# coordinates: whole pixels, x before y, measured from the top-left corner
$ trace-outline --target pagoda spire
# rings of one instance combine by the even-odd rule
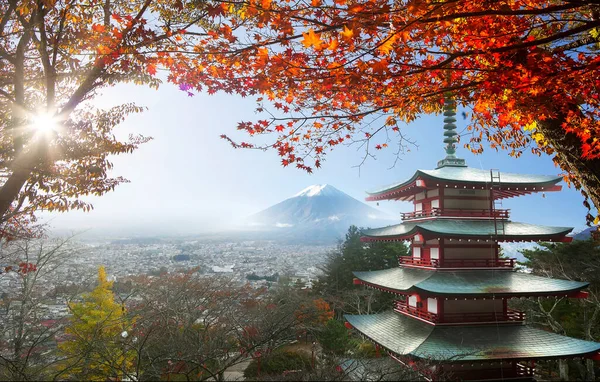
[[[465,167],[466,165],[465,160],[455,157],[456,148],[456,144],[458,141],[455,122],[456,108],[456,103],[451,93],[447,92],[444,97],[444,128],[444,143],[446,143],[445,152],[446,150],[446,157],[442,160],[438,162],[438,168],[449,166],[454,166]]]

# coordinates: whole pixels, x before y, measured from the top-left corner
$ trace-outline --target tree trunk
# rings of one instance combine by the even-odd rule
[[[563,359],[559,359],[559,376],[561,381],[568,381],[569,379],[568,366],[567,360]]]
[[[35,144],[26,153],[22,153],[14,162],[11,167],[12,169],[12,173],[4,185],[0,189],[0,223],[6,222],[11,205],[17,198],[22,188],[28,180],[35,165],[39,157],[39,144]]]
[[[568,133],[563,130],[562,125],[564,118],[558,118],[537,123],[540,131],[548,141],[556,154],[555,159],[563,170],[575,176],[574,185],[578,188],[582,188],[585,193],[584,196],[589,197],[596,208],[600,210],[600,159],[593,159],[587,160],[582,158],[582,143],[579,137],[572,133]]]

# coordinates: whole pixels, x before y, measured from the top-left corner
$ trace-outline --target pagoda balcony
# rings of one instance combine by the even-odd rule
[[[509,209],[463,209],[431,208],[433,209],[405,213],[401,213],[402,220],[407,220],[439,217],[452,218],[474,218],[497,219],[508,219],[510,215]]]
[[[526,317],[525,313],[517,310],[509,309],[505,312],[486,312],[454,313],[445,313],[441,316],[437,314],[425,311],[408,305],[407,301],[399,300],[395,302],[394,311],[409,316],[434,324],[441,325],[464,324],[508,323],[521,323],[525,321]]]
[[[429,322],[430,323],[434,323],[438,322],[438,315],[433,313],[424,311],[419,309],[415,307],[410,306],[406,300],[399,300],[395,302],[394,311]]]
[[[443,319],[443,323],[467,323],[500,322],[524,322],[526,317],[525,313],[517,310],[507,309],[507,312],[487,312],[465,313],[444,313]]]
[[[534,381],[535,368],[530,366],[524,365],[516,362],[514,366],[507,365],[502,368],[498,367],[494,367],[474,369],[469,369],[463,370],[455,368],[451,369],[448,371],[452,376],[452,380],[462,380],[466,381],[475,380],[477,381],[482,380],[514,380],[523,382],[524,381]]]
[[[401,265],[418,267],[441,268],[505,268],[510,269],[514,268],[516,262],[516,258],[502,259],[446,259],[442,260],[434,259],[425,259],[406,256],[401,256],[399,259],[399,264]]]

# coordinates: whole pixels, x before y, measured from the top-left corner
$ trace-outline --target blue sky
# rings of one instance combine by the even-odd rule
[[[113,174],[127,177],[131,183],[121,185],[115,191],[98,198],[89,198],[96,208],[90,213],[77,212],[44,215],[54,229],[76,231],[91,229],[93,233],[126,234],[182,233],[187,234],[218,230],[293,195],[309,185],[328,183],[360,200],[364,200],[364,191],[409,178],[417,168],[432,169],[443,155],[442,116],[425,115],[403,129],[406,135],[417,142],[418,147],[411,148],[392,169],[394,148],[378,152],[376,160],[368,160],[360,169],[355,167],[361,162],[363,152],[356,147],[341,147],[329,154],[321,169],[310,175],[294,168],[282,168],[277,153],[248,150],[233,150],[219,135],[225,133],[245,139],[243,134],[236,135],[235,126],[239,121],[256,119],[254,100],[228,95],[211,96],[200,94],[191,98],[171,84],[165,84],[158,90],[124,84],[108,90],[94,102],[100,108],[133,101],[150,109],[142,114],[130,116],[116,131],[117,136],[124,137],[131,133],[140,133],[155,138],[132,154],[115,157]],[[540,194],[505,200],[504,207],[512,209],[512,220],[542,224],[583,228],[585,224],[585,211],[580,193],[563,185],[563,192],[548,193],[544,199]],[[460,146],[456,155],[467,160],[468,166],[487,169],[495,168],[508,172],[557,175],[560,171],[547,156],[541,157],[526,153],[519,159],[510,158],[507,153],[488,149],[483,155],[474,155]],[[383,202],[377,208],[395,216],[412,208],[407,203]],[[459,132],[466,124],[459,119]]]

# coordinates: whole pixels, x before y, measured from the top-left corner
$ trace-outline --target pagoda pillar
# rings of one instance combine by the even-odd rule
[[[569,377],[568,364],[566,359],[559,359],[559,377],[561,381],[568,381]]]
[[[442,238],[438,239],[439,251],[439,258],[438,262],[439,266],[443,266],[444,262],[444,258],[445,258],[444,254],[445,248],[444,240],[445,239]]]

